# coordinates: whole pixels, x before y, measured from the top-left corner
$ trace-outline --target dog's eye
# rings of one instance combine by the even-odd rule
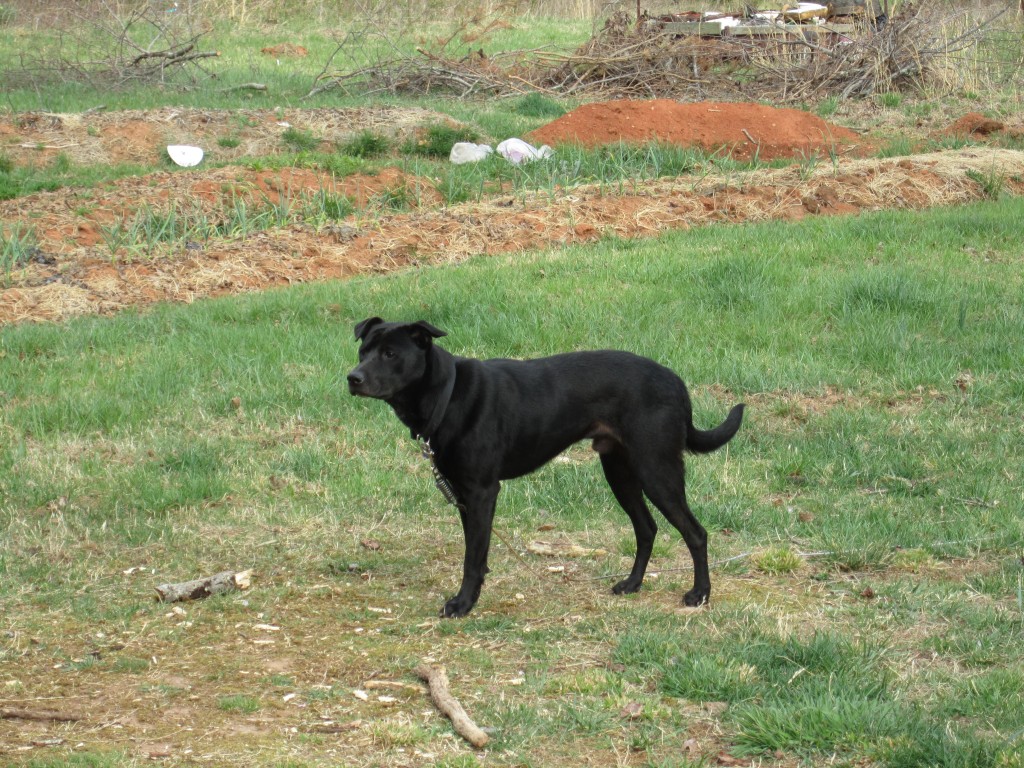
[[[389,360],[395,358],[396,354],[393,349],[388,348],[384,348],[381,353],[382,357]]]

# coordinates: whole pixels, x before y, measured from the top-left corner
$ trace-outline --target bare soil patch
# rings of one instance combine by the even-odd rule
[[[961,204],[987,195],[979,179],[998,167],[1005,178],[1004,191],[1024,194],[1024,151],[977,148],[883,160],[821,155],[834,138],[852,150],[856,135],[805,113],[751,105],[689,104],[656,101],[585,106],[537,131],[532,137],[549,143],[589,125],[589,141],[657,138],[706,147],[731,145],[734,152],[803,157],[805,161],[787,168],[666,179],[630,185],[630,194],[613,194],[605,187],[578,187],[558,195],[506,195],[444,208],[431,180],[410,176],[394,168],[340,179],[318,171],[298,168],[258,171],[238,166],[156,173],[124,179],[92,189],[64,189],[0,203],[0,217],[8,226],[31,225],[40,241],[31,264],[11,272],[0,295],[0,323],[60,320],[80,314],[107,313],[160,301],[181,301],[422,264],[459,261],[475,255],[519,252],[593,241],[608,234],[629,238],[720,222],[738,222]],[[160,110],[150,113],[83,116],[24,116],[0,125],[0,143],[18,148],[29,134],[46,143],[64,140],[66,152],[152,159],[169,140],[208,140],[229,128],[243,137],[243,145],[225,151],[260,155],[280,151],[280,114]],[[216,216],[232,198],[276,203],[322,192],[352,197],[359,209],[345,220],[325,226],[295,225],[238,238],[174,244],[130,261],[114,256],[103,238],[103,228],[144,207],[196,207]],[[433,112],[383,109],[289,112],[297,124],[314,126],[318,135],[338,137],[371,125],[412,133]],[[397,189],[412,209],[399,212],[373,201]]]

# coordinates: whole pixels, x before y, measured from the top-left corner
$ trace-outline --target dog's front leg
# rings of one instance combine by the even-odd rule
[[[478,600],[487,570],[487,561],[497,496],[501,485],[496,482],[489,486],[477,487],[459,487],[456,494],[461,502],[459,508],[465,540],[465,551],[462,583],[459,592],[445,603],[440,614],[445,618],[457,618],[467,615]]]

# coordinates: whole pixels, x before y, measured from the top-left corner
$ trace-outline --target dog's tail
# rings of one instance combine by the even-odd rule
[[[725,445],[737,432],[742,422],[745,404],[741,403],[734,406],[724,421],[716,427],[710,430],[704,431],[696,429],[691,422],[687,429],[686,448],[692,452],[701,453],[711,452]]]

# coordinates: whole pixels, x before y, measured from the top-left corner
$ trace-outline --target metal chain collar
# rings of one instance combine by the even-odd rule
[[[430,445],[429,440],[420,439],[422,456],[431,461],[431,469],[434,479],[435,485],[449,504],[457,508],[462,507],[449,480],[441,473],[436,464],[434,452]]]

